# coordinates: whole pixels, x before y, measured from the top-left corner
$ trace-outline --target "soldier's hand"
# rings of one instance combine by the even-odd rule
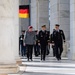
[[[40,43],[37,44],[40,45]]]
[[[36,45],[36,41],[34,44]]]
[[[23,45],[25,46],[27,44],[24,43]]]
[[[51,43],[52,46],[54,46],[54,43]]]
[[[64,44],[66,42],[64,39]]]
[[[50,43],[47,44],[50,45]]]

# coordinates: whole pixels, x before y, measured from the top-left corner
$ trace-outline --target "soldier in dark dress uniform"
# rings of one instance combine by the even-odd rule
[[[55,57],[55,45],[54,44],[51,46],[53,50],[53,57]],[[53,34],[51,34],[50,37],[50,42],[52,45],[53,39]]]
[[[38,30],[35,30],[36,38],[36,44],[34,46],[34,52],[35,56],[39,56],[40,54],[40,46],[38,44]]]
[[[63,30],[60,30],[59,27],[61,25],[56,24],[55,26],[55,30],[53,32],[53,41],[52,42],[54,43],[55,47],[55,55],[57,59],[57,60],[61,60],[61,55],[63,51],[63,42],[65,42],[65,36]]]
[[[24,44],[23,42],[24,40],[24,36],[25,30],[22,30],[22,34],[20,36],[20,45],[21,49],[20,47],[21,51],[21,56],[25,56]]]
[[[41,60],[45,61],[46,53],[47,48],[46,50],[47,47],[49,42],[50,42],[49,39],[49,34],[47,30],[46,29],[46,25],[44,25],[43,24],[42,29],[43,30],[39,31],[39,37],[38,35],[39,41],[38,39],[39,44],[41,47]]]

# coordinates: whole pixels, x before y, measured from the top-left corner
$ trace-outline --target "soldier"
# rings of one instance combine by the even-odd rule
[[[48,44],[46,50],[47,48],[46,53],[46,55],[49,55],[50,53],[50,44]],[[49,32],[48,30],[48,34],[50,34],[50,30]],[[50,35],[49,36],[49,41],[50,39]]]
[[[24,36],[25,30],[22,30],[22,35],[21,33],[19,40],[20,38],[20,45],[21,49],[20,47],[21,51],[21,56],[25,56],[25,51],[23,42],[24,40]]]
[[[50,43],[49,38],[49,34],[47,30],[46,29],[46,25],[44,25],[43,24],[42,29],[43,30],[39,31],[39,36],[38,34],[39,42],[38,40],[40,47],[41,45],[41,62],[42,60],[45,61],[46,51],[48,49],[46,49],[48,45],[49,41]]]
[[[53,34],[51,34],[50,37],[50,42],[52,45],[53,52],[53,57],[55,57],[55,48],[54,44],[52,44],[53,39]]]
[[[40,46],[38,44],[38,30],[35,30],[36,38],[36,44],[34,46],[34,52],[35,56],[41,55],[40,54]]]
[[[61,55],[63,51],[63,40],[65,43],[65,36],[63,30],[59,29],[59,26],[61,25],[56,24],[55,26],[55,30],[53,32],[53,41],[52,42],[54,43],[55,47],[55,55],[57,59],[57,60],[61,60]]]

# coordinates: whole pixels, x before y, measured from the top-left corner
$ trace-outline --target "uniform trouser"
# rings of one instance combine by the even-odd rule
[[[49,52],[50,46],[48,44],[46,47],[46,55],[49,55],[50,51]]]
[[[40,47],[38,45],[34,45],[34,50],[35,56],[38,56],[40,53]]]
[[[36,57],[37,55],[37,45],[34,45],[34,53]]]
[[[55,46],[54,45],[52,47],[53,51],[53,55],[55,58]]]
[[[20,48],[20,40],[19,43],[19,55],[21,55]]]
[[[45,60],[46,54],[46,47],[48,46],[44,45],[41,45],[41,61],[42,59]]]
[[[27,51],[27,56],[28,60],[31,59],[32,61],[32,57],[33,49],[33,45],[26,45]]]
[[[26,50],[26,46],[23,46],[23,56],[25,56]]]
[[[55,54],[57,59],[61,59],[61,55],[63,51],[63,45],[55,45]]]
[[[21,46],[21,55],[24,56],[25,56],[25,45],[24,47],[22,43]]]

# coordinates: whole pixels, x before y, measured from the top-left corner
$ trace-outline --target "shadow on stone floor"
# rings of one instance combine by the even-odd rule
[[[62,74],[50,73],[43,73],[39,72],[41,73],[35,72],[23,72],[23,74],[21,75],[68,75],[66,74]],[[71,75],[70,73],[69,75]]]

